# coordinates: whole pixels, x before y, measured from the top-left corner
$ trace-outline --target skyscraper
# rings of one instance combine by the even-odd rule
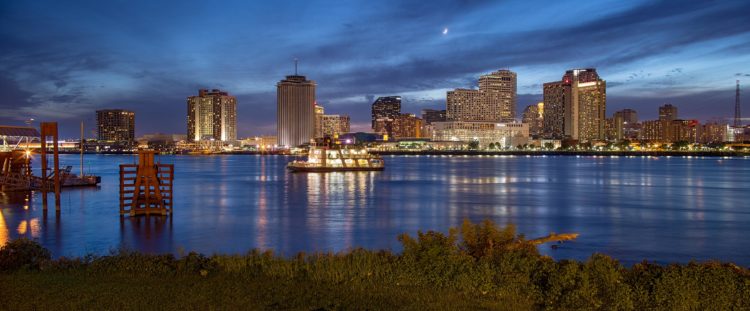
[[[666,104],[664,105],[659,107],[659,120],[662,121],[672,121],[677,119],[678,112],[677,107],[674,106],[670,104]]]
[[[401,114],[401,96],[389,96],[387,97],[378,97],[372,105],[371,115],[372,117],[372,122],[371,127],[375,130],[375,123],[377,119],[382,118],[389,118],[394,119]]]
[[[472,121],[495,122],[515,122],[516,96],[516,73],[508,70],[499,70],[486,75],[479,76],[479,90],[467,89],[457,89],[447,92],[447,108],[446,119],[449,121]]]
[[[104,110],[96,110],[97,118],[97,139],[103,141],[114,141],[121,142],[134,141],[134,112],[120,109],[108,109]]]
[[[315,126],[314,134],[314,138],[320,138],[324,137],[323,130],[323,125],[324,107],[316,104],[314,108],[315,117],[315,121],[314,128]]]
[[[523,116],[522,123],[528,124],[529,130],[529,135],[533,137],[537,137],[542,135],[543,131],[543,126],[544,104],[545,103],[541,102],[536,104],[527,106],[523,112]]]
[[[210,90],[200,89],[198,96],[189,96],[187,99],[187,139],[191,141],[212,140],[230,142],[235,141],[237,136],[236,118],[237,106],[236,98],[223,91],[216,89]]]
[[[302,144],[308,143],[315,137],[315,95],[316,83],[311,80],[307,80],[305,76],[298,75],[295,71],[295,75],[288,76],[277,84],[277,129],[278,145],[286,147],[295,147]]]
[[[556,82],[544,83],[543,88],[543,101],[545,105],[543,113],[543,136],[547,138],[560,139],[564,137],[565,122],[565,104],[569,94],[566,97],[566,87],[563,82],[560,81]]]
[[[516,108],[517,74],[509,70],[502,69],[486,75],[482,75],[479,79],[479,90],[482,94],[482,99],[484,106],[490,109],[491,118],[495,118],[501,122],[515,122]]]
[[[595,69],[582,69],[568,70],[560,82],[544,83],[545,123],[545,134],[553,138],[566,138],[583,141],[600,140],[605,139],[606,82],[599,77]]]

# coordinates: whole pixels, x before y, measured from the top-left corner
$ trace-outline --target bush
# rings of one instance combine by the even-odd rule
[[[0,271],[10,271],[22,269],[38,270],[44,262],[51,260],[51,255],[49,251],[36,242],[25,238],[20,238],[9,242],[0,249]]]

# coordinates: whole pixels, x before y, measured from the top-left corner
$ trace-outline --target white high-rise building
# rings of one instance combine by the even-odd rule
[[[315,107],[316,105],[315,94],[316,83],[311,80],[307,80],[305,76],[295,75],[288,76],[277,84],[277,137],[279,146],[288,148],[297,146],[308,143],[315,137]]]

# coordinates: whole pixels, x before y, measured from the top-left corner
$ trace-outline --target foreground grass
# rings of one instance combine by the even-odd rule
[[[124,310],[161,309],[165,310],[282,309],[316,310],[339,309],[447,309],[454,310],[483,309],[508,310],[750,310],[750,272],[730,264],[711,263],[661,266],[645,263],[626,268],[607,256],[596,254],[585,262],[558,261],[539,255],[535,247],[516,233],[512,226],[501,228],[490,222],[475,224],[467,222],[461,228],[451,229],[448,234],[430,231],[414,237],[401,235],[404,251],[400,254],[359,249],[339,254],[300,254],[294,258],[277,257],[270,252],[252,251],[244,255],[216,255],[209,257],[193,253],[177,258],[171,255],[149,255],[123,250],[108,256],[50,260],[48,252],[35,243],[27,240],[12,241],[0,250],[0,310],[46,310],[69,309]]]

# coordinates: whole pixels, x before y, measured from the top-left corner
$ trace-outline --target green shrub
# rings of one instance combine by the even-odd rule
[[[38,270],[45,261],[49,261],[51,259],[51,255],[49,251],[36,242],[25,238],[19,238],[9,242],[0,248],[0,271],[11,271],[21,269],[25,269]]]

